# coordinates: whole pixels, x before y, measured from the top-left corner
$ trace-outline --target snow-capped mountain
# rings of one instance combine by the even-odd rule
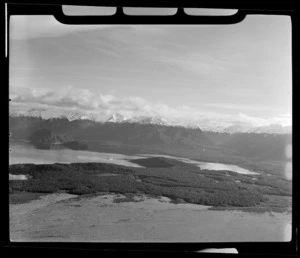
[[[42,108],[31,108],[27,110],[9,110],[9,116],[15,116],[13,117],[23,116],[38,117],[42,117],[42,114],[45,112],[47,112],[47,110]]]
[[[105,121],[107,122],[120,123],[126,120],[126,118],[120,114],[118,113],[116,114],[114,114]]]
[[[167,125],[168,125],[168,121],[158,116],[135,116],[130,118],[122,122],[132,123],[147,124]]]
[[[222,132],[231,134],[239,132],[242,133],[252,132],[250,131],[253,130],[253,127],[249,126],[241,125],[232,125],[228,127],[227,127],[222,130]]]
[[[95,118],[92,114],[87,114],[79,112],[73,112],[67,111],[69,112],[64,112],[64,114],[63,115],[67,117],[69,121],[78,120],[93,120],[94,122]]]
[[[106,122],[121,123],[131,123],[148,124],[167,125],[168,125],[168,121],[158,116],[134,116],[126,118],[122,115],[118,113],[113,115],[106,120]]]
[[[266,126],[262,126],[251,129],[250,132],[254,133],[258,133],[275,134],[291,134],[292,132],[292,127],[290,126],[283,126],[279,124],[273,124]]]
[[[219,133],[226,133],[230,134],[243,133],[247,133],[266,134],[291,134],[292,132],[292,127],[290,126],[283,126],[279,124],[272,124],[265,126],[260,126],[244,125],[240,125],[236,124],[238,125],[231,125],[226,127],[210,126],[200,126],[200,127],[203,131]]]
[[[172,121],[168,122],[169,127],[170,126],[181,127],[192,129],[199,129],[203,130],[202,129],[199,125],[191,123],[176,121],[174,121],[170,122]]]
[[[221,132],[232,134],[237,133],[248,133],[267,134],[291,134],[292,132],[292,127],[290,126],[283,126],[279,124],[271,124],[267,126],[259,126],[253,127],[255,126],[250,126],[234,125],[227,127],[220,131]]]
[[[114,114],[105,120],[100,120],[93,114],[83,112],[73,111],[50,110],[42,108],[31,108],[27,110],[9,110],[9,116],[14,117],[22,117],[26,116],[31,117],[39,117],[43,119],[68,119],[69,121],[80,120],[88,120],[96,122],[126,123],[151,124],[163,125],[164,126],[181,127],[193,129],[200,129],[204,131],[222,133],[227,133],[231,134],[240,133],[272,134],[292,134],[292,126],[283,126],[279,124],[273,124],[266,126],[258,126],[254,127],[249,124],[235,124],[224,126],[222,126],[217,123],[213,121],[202,121],[198,124],[179,121],[168,121],[164,118],[158,115],[154,116],[137,116],[125,117],[119,113]]]
[[[57,118],[64,119],[68,119],[69,121],[78,120],[90,120],[95,121],[95,117],[91,114],[81,112],[69,111],[60,111],[50,110],[42,108],[31,108],[27,110],[10,110],[9,112],[9,116],[16,117],[28,116],[29,117],[39,117],[43,119],[59,119]]]
[[[199,125],[190,123],[186,123],[178,121],[169,121],[165,119],[160,116],[134,116],[126,118],[120,114],[118,113],[113,115],[106,120],[106,122],[121,123],[129,123],[148,124],[154,124],[167,126],[178,127],[183,127],[192,129],[196,129],[200,128]]]

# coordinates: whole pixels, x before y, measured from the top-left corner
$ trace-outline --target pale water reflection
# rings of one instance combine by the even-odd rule
[[[127,166],[134,167],[142,167],[136,164],[129,161],[130,159],[145,158],[140,156],[118,154],[112,153],[101,153],[97,152],[87,151],[72,150],[64,148],[52,149],[36,149],[33,145],[24,142],[20,143],[15,141],[10,143],[9,164],[28,163],[40,164],[59,163],[93,162],[110,163]]]
[[[247,169],[239,167],[239,166],[228,164],[219,163],[205,162],[193,160],[187,158],[173,157],[175,156],[165,155],[147,154],[143,154],[144,156],[153,157],[162,157],[176,159],[186,163],[193,164],[197,165],[200,169],[205,170],[216,170],[214,171],[222,170],[235,172],[240,174],[255,175],[259,174],[260,173],[253,172]],[[225,175],[229,176],[228,174]]]
[[[255,175],[259,174],[260,173],[253,172],[235,165],[218,163],[202,162],[198,162],[198,166],[202,169],[209,170],[226,170],[235,172],[240,174]]]
[[[203,170],[216,170],[214,171],[222,170],[235,172],[240,174],[257,175],[258,173],[250,171],[235,165],[218,163],[206,162],[198,161],[186,158],[172,156],[168,155],[151,154],[128,155],[112,153],[104,153],[88,151],[71,150],[65,148],[49,149],[45,150],[37,149],[32,145],[26,142],[10,141],[10,147],[11,151],[9,157],[9,164],[26,163],[42,164],[49,163],[59,163],[92,162],[108,163],[133,167],[143,167],[130,161],[134,159],[142,159],[148,157],[163,157],[178,160],[187,163],[196,165]]]

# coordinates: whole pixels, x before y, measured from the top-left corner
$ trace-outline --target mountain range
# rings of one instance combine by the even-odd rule
[[[50,119],[65,118],[70,121],[77,120],[87,120],[99,122],[103,123],[107,122],[114,123],[127,123],[150,124],[154,124],[159,125],[180,127],[191,128],[197,129],[198,128],[204,131],[224,133],[234,134],[237,133],[247,133],[270,134],[292,134],[292,126],[285,126],[278,124],[271,124],[266,126],[262,126],[240,125],[238,124],[225,127],[204,125],[200,126],[196,124],[168,121],[160,116],[137,116],[125,117],[118,113],[112,115],[105,120],[96,119],[96,115],[89,113],[70,111],[61,111],[55,114],[51,109],[51,111],[46,109],[40,108],[31,108],[27,110],[17,111],[10,111],[9,115],[12,117],[23,117],[21,116],[30,117],[34,117],[46,119]]]
[[[198,157],[216,160],[216,158],[226,157],[240,156],[248,158],[255,158],[275,160],[285,160],[285,149],[287,144],[291,144],[291,134],[249,133],[244,133],[240,132],[236,133],[204,131],[197,127],[189,127],[174,125],[170,126],[166,121],[157,117],[146,117],[124,118],[118,115],[110,117],[106,121],[102,122],[89,119],[80,114],[75,118],[70,119],[65,115],[45,119],[40,116],[33,116],[22,114],[11,113],[9,117],[9,129],[12,139],[30,140],[32,144],[46,145],[58,143],[79,149],[83,147],[92,151],[128,153],[129,151],[133,153],[149,152],[170,154],[191,157]]]
[[[129,118],[126,118],[120,114],[119,115],[118,113],[113,115],[106,120],[106,122],[121,123],[130,123],[149,124],[166,125],[170,125],[167,121],[159,116],[133,116]]]
[[[66,117],[43,119],[39,117],[19,116],[18,117],[10,116],[10,131],[15,138],[24,138],[28,139],[33,132],[39,129],[46,129],[57,135],[68,135],[72,137],[72,139],[81,139],[87,141],[94,141],[117,142],[124,144],[130,144],[145,145],[149,146],[157,144],[183,144],[193,141],[200,144],[211,144],[210,140],[206,136],[199,128],[195,129],[190,128],[160,125],[158,124],[130,122],[123,123],[103,122],[97,122],[83,119],[79,119],[70,121]]]

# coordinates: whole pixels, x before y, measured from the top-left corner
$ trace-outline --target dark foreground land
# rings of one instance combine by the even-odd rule
[[[125,196],[120,202],[132,201],[134,196],[138,194],[144,194],[157,197],[162,196],[168,197],[175,203],[189,203],[213,206],[213,209],[242,209],[253,212],[268,211],[283,212],[291,209],[291,182],[276,176],[264,174],[256,175],[244,175],[228,171],[215,171],[201,170],[195,165],[164,158],[146,158],[132,161],[146,167],[142,168],[131,168],[119,165],[99,163],[45,164],[38,165],[30,164],[17,164],[9,166],[9,173],[15,175],[27,175],[29,180],[13,180],[9,181],[10,204],[22,203],[39,198],[42,194],[56,193],[60,192],[84,196],[104,192],[121,194]]]

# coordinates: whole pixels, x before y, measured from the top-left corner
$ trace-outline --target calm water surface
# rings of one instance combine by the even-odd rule
[[[27,142],[15,141],[10,141],[10,145],[9,164],[28,163],[40,164],[51,163],[63,163],[86,162],[95,162],[108,163],[133,167],[143,167],[129,161],[130,159],[139,159],[147,157],[162,157],[176,159],[186,163],[197,165],[200,169],[219,171],[217,170],[227,170],[242,174],[256,175],[257,173],[248,170],[235,165],[209,162],[202,162],[194,160],[167,155],[144,154],[138,155],[127,155],[112,153],[105,153],[86,151],[71,150],[60,146],[56,146],[52,149],[43,150],[35,148],[34,146]]]

